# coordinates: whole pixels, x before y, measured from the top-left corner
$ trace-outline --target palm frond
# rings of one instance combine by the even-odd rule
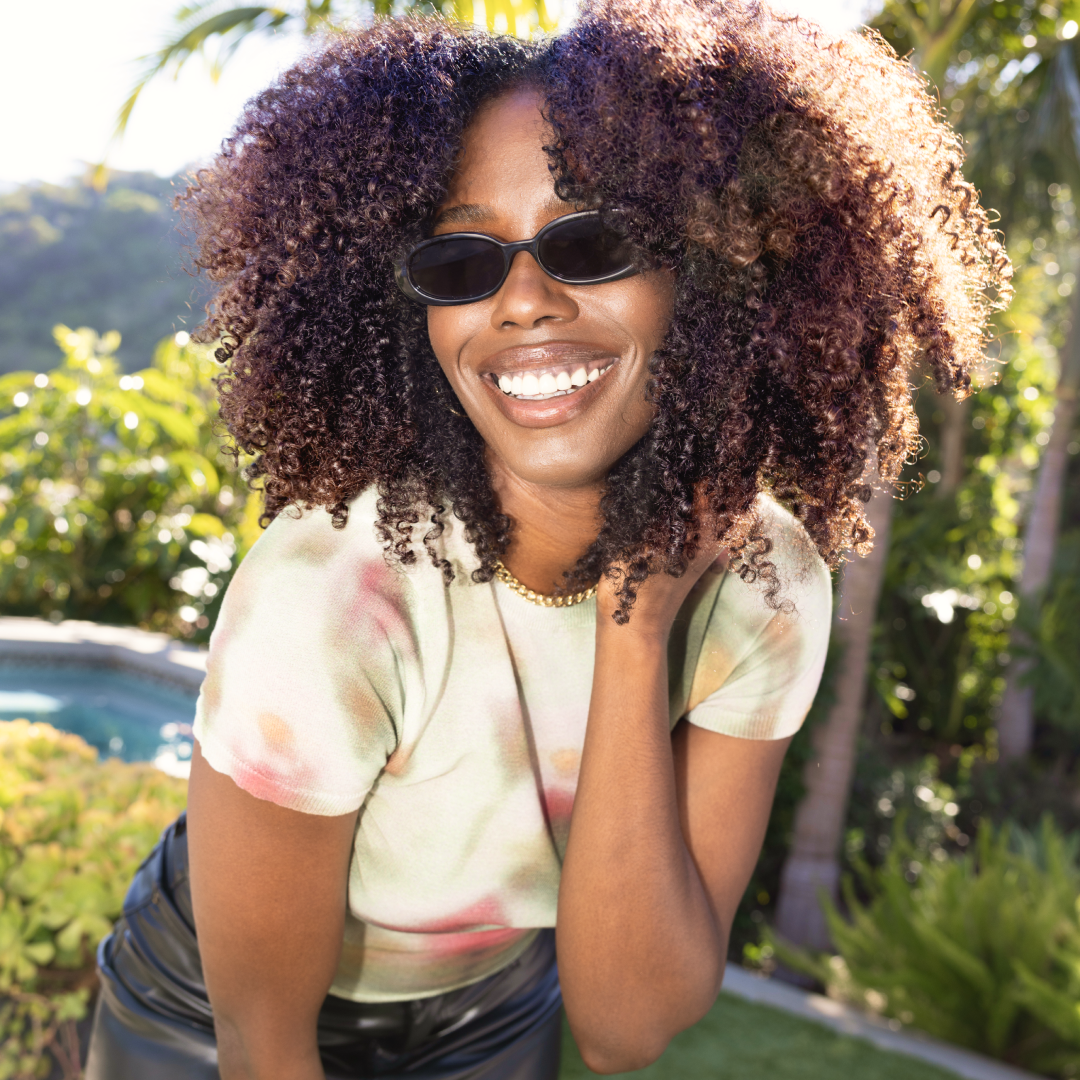
[[[264,5],[255,5],[232,8],[200,18],[208,9],[220,6],[215,0],[203,0],[182,7],[176,14],[180,32],[155,52],[141,58],[147,65],[119,110],[113,138],[122,137],[139,97],[152,80],[171,67],[175,76],[194,54],[203,52],[207,44],[216,38],[224,44],[232,37],[230,55],[241,41],[259,32],[272,33],[299,16],[280,7]],[[216,68],[220,73],[220,61]]]
[[[1071,45],[1062,43],[1057,49],[1052,59],[1037,102],[1034,109],[1026,148],[1029,154],[1041,153],[1053,159],[1073,183],[1080,175],[1080,83],[1074,50]]]
[[[926,41],[921,51],[922,64],[940,90],[948,62],[955,51],[956,45],[975,17],[977,10],[977,0],[957,0],[957,2]]]
[[[306,0],[303,16],[305,34],[313,34],[324,29],[339,29],[339,24],[334,17],[334,0]]]
[[[204,52],[208,44],[215,41],[219,47],[209,70],[214,81],[242,42],[259,34],[270,34],[292,23],[305,35],[340,30],[346,23],[342,14],[343,0],[307,0],[290,8],[264,4],[229,7],[226,0],[187,0],[172,16],[177,30],[158,50],[139,59],[145,66],[118,112],[112,141],[122,138],[135,107],[146,86],[170,69],[175,77],[194,54]],[[557,23],[548,10],[546,0],[487,0],[485,7],[487,28],[526,37],[555,30]],[[411,0],[356,0],[354,6],[361,21],[433,8],[470,25],[475,19],[474,0],[446,0],[442,3]],[[95,186],[104,186],[106,169],[104,161],[95,168],[93,175]]]

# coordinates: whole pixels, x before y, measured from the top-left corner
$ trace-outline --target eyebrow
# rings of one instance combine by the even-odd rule
[[[457,204],[440,211],[432,223],[432,227],[451,225],[482,225],[488,223],[497,216],[493,208],[482,204]],[[574,206],[552,194],[543,207],[543,211],[561,211],[566,214],[574,212]]]
[[[459,204],[440,211],[434,220],[433,225],[462,225],[481,224],[491,219],[495,215],[491,209],[478,204]]]

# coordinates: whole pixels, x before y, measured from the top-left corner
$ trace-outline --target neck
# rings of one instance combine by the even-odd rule
[[[492,462],[492,480],[502,511],[514,520],[511,544],[503,561],[511,573],[529,588],[542,593],[551,593],[564,586],[563,574],[576,564],[596,538],[600,527],[599,503],[604,488],[601,482],[570,488],[558,488],[539,485],[522,480],[496,462]]]

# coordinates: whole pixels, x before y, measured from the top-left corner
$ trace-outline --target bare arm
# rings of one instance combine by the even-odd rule
[[[560,978],[569,1022],[588,1065],[597,1073],[639,1069],[657,1058],[674,1034],[700,1019],[711,1006],[721,985],[731,924],[760,849],[787,740],[772,742],[736,739],[680,724],[672,738],[668,718],[667,638],[678,607],[711,559],[698,560],[683,578],[655,577],[645,583],[628,626],[618,627],[610,617],[614,602],[609,586],[598,595],[596,663],[585,747],[559,896],[557,937]]]
[[[329,818],[299,813],[251,796],[207,764],[196,743],[189,787],[188,826],[193,906],[206,985],[214,1012],[221,1080],[324,1080],[316,1042],[316,1016],[332,981],[343,940],[348,870],[357,814]]]

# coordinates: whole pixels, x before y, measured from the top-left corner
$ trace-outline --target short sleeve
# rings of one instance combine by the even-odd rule
[[[207,763],[253,795],[291,809],[318,815],[340,815],[359,809],[393,751],[412,648],[403,576],[386,566],[375,543],[358,535],[364,523],[351,521],[345,530],[334,530],[326,511],[314,510],[300,515],[290,510],[275,519],[239,567],[227,591],[210,644],[206,677],[196,710],[195,734]]]
[[[774,543],[770,557],[776,565],[781,584],[779,611],[768,606],[761,585],[749,585],[731,574],[725,579],[706,629],[694,681],[699,690],[693,696],[687,718],[693,725],[739,738],[772,740],[788,737],[800,728],[818,691],[827,651],[831,622],[832,594],[830,573],[800,524],[773,502],[761,500],[766,533]]]

